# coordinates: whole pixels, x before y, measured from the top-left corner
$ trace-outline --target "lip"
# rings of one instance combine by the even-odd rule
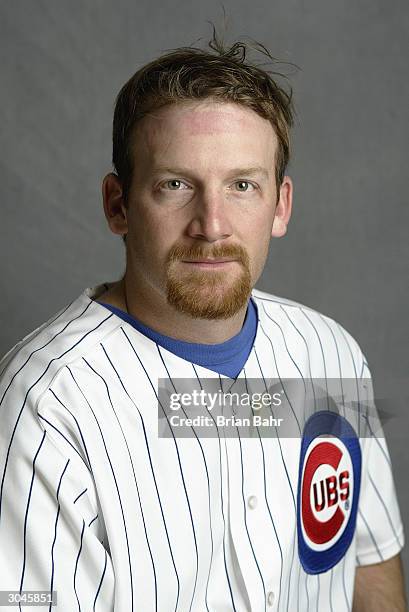
[[[182,260],[182,263],[190,265],[207,269],[217,268],[222,267],[230,263],[236,262],[238,260],[230,259],[226,259],[220,258],[222,259],[215,259],[193,260]]]

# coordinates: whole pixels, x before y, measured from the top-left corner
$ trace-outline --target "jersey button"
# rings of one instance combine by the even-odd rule
[[[257,505],[258,501],[256,496],[253,495],[248,498],[247,502],[250,509],[255,509]]]
[[[267,602],[269,606],[272,606],[274,602],[275,597],[273,592],[271,591],[270,591],[267,596]]]

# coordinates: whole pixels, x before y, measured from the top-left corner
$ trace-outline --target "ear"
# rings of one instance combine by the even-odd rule
[[[293,185],[291,178],[288,176],[284,176],[283,180],[280,187],[280,191],[278,201],[276,207],[271,236],[274,237],[281,237],[286,234],[287,228],[291,215],[292,207]]]
[[[104,211],[109,226],[113,234],[126,235],[128,231],[127,216],[127,211],[123,197],[123,191],[122,184],[118,176],[114,173],[110,173],[105,176],[102,185],[102,191]]]

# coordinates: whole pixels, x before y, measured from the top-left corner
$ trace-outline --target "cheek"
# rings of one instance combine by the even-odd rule
[[[141,260],[145,255],[149,257],[150,261],[159,260],[166,255],[175,240],[173,237],[174,234],[170,220],[163,217],[159,218],[155,218],[152,214],[146,214],[145,210],[140,210],[132,219],[130,225],[130,231],[133,250]]]
[[[273,224],[265,221],[261,223],[253,226],[247,235],[246,247],[249,255],[254,272],[258,273],[264,266],[268,253],[269,246],[271,238],[271,225]]]
[[[262,219],[248,223],[245,231],[245,235],[244,239],[251,247],[255,252],[259,252],[268,246],[271,238],[273,219],[265,216]]]

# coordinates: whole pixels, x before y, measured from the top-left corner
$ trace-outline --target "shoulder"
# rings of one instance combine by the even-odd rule
[[[3,416],[11,410],[10,406],[14,403],[20,406],[28,403],[34,405],[43,392],[47,389],[51,382],[66,365],[74,362],[91,351],[96,345],[118,328],[120,321],[107,310],[92,299],[99,287],[87,288],[82,294],[21,340],[0,360],[0,412]]]
[[[251,294],[257,307],[260,324],[265,326],[270,333],[278,329],[284,338],[292,339],[302,343],[309,349],[322,354],[334,353],[334,359],[352,363],[354,376],[361,376],[367,362],[359,344],[349,331],[333,318],[309,306],[296,301],[271,294],[260,290],[254,289]]]

